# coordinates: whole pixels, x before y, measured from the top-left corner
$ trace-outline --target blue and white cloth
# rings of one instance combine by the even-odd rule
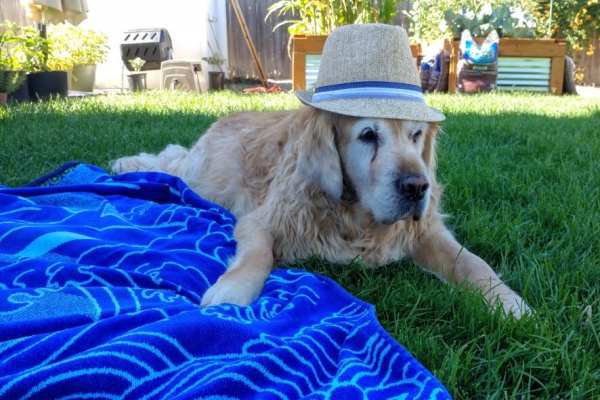
[[[205,290],[222,274],[236,246],[232,235],[235,219],[228,211],[195,195],[179,178],[157,173],[133,173],[112,177],[95,166],[72,163],[28,186],[17,188],[0,187],[0,399],[206,399],[219,400],[243,398],[276,399],[449,399],[448,391],[427,370],[381,328],[376,319],[373,307],[356,299],[326,277],[293,269],[276,269],[269,278],[259,299],[249,307],[222,305],[201,309],[198,305]]]

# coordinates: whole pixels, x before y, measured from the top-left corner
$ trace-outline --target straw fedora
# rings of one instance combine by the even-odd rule
[[[316,84],[314,91],[297,91],[296,95],[303,103],[316,108],[348,116],[403,119],[431,122],[439,122],[445,119],[443,114],[425,103],[415,63],[410,50],[408,37],[406,31],[400,27],[381,24],[358,24],[342,26],[333,31],[325,42]]]

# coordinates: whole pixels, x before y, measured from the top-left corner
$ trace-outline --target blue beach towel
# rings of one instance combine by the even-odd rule
[[[243,398],[276,399],[449,399],[446,389],[424,367],[390,337],[377,322],[373,307],[355,298],[326,277],[293,269],[276,269],[269,278],[259,299],[249,307],[223,305],[201,309],[198,305],[204,291],[222,274],[236,246],[232,236],[235,219],[228,211],[195,195],[179,178],[157,173],[133,173],[113,177],[95,166],[72,163],[24,188],[0,187],[0,399],[206,399],[219,400]]]

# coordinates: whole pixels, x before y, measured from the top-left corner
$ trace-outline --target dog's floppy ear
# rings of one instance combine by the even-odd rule
[[[343,190],[343,178],[340,157],[336,144],[334,123],[332,114],[308,107],[302,114],[303,122],[299,125],[301,132],[295,132],[300,135],[298,151],[298,163],[297,170],[303,178],[316,185],[333,199],[340,200]]]
[[[435,123],[430,123],[427,129],[425,136],[422,157],[426,164],[432,176],[435,176],[436,168],[437,164],[436,153],[436,137],[438,133],[439,129],[439,125]]]

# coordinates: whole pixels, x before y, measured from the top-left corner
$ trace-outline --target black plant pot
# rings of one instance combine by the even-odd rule
[[[25,79],[22,83],[13,93],[9,94],[8,99],[9,102],[22,102],[29,101],[30,97],[29,96],[29,92],[28,79]]]
[[[209,90],[223,90],[224,88],[224,79],[225,77],[224,72],[216,71],[209,71],[208,76],[209,74]]]
[[[129,87],[132,92],[136,92],[146,90],[146,73],[133,73],[128,75],[128,81]]]
[[[29,96],[31,100],[46,100],[53,97],[66,97],[68,94],[68,74],[64,71],[51,71],[47,72],[41,72],[29,74],[28,76]]]

